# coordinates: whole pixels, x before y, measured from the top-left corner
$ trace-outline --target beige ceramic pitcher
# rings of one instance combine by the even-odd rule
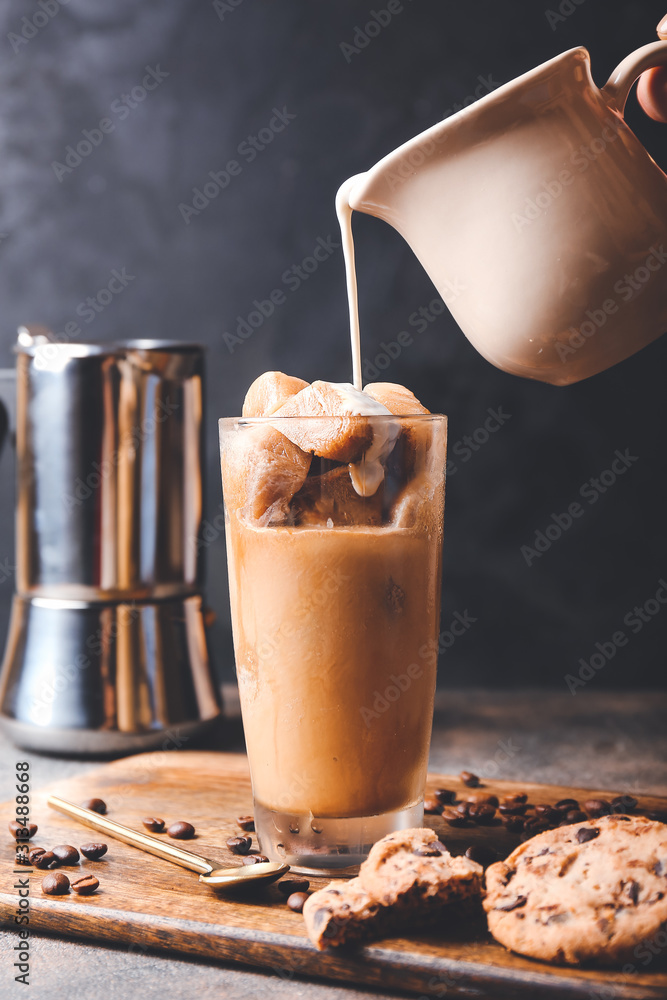
[[[588,50],[577,47],[539,66],[402,145],[354,180],[348,200],[352,208],[381,218],[393,225],[411,246],[467,337],[483,356],[505,371],[563,386],[609,368],[659,337],[667,327],[667,178],[624,121],[623,109],[633,83],[646,68],[667,64],[667,41],[645,45],[624,59],[601,90],[592,80]]]

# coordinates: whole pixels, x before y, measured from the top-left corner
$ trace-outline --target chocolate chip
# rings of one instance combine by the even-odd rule
[[[52,851],[46,851],[37,855],[32,863],[35,867],[42,870],[45,869],[51,869],[59,867],[60,861]]]
[[[95,892],[99,886],[99,881],[94,875],[86,875],[72,882],[71,887],[73,891],[80,895],[89,895]]]
[[[324,924],[328,924],[329,917],[334,913],[331,909],[324,907],[320,907],[315,912],[312,917],[313,928],[318,931]],[[323,937],[331,937],[335,935],[336,931],[335,922],[333,922],[333,930],[331,925],[327,926],[323,933]]]
[[[286,900],[288,906],[294,913],[300,913],[303,911],[303,907],[308,898],[308,893],[304,892],[294,892]]]
[[[433,843],[413,849],[412,853],[417,856],[424,857],[430,857],[441,856],[442,852],[436,844]]]
[[[612,810],[611,805],[607,800],[601,799],[589,799],[584,802],[584,808],[591,818],[598,818],[604,815],[610,814]]]
[[[107,811],[106,803],[101,798],[92,798],[82,803],[82,807],[95,812],[101,815],[105,815]]]
[[[87,859],[95,861],[100,859],[107,852],[108,848],[105,843],[88,843],[80,847],[81,852]]]
[[[631,880],[628,885],[628,895],[632,903],[636,905],[638,901],[641,888],[639,884],[635,881]]]
[[[469,813],[470,818],[478,825],[490,825],[494,820],[496,813],[496,809],[491,805],[487,803],[472,804]]]
[[[657,860],[653,866],[653,873],[657,876],[661,876],[665,871],[665,864],[661,860]]]
[[[526,905],[527,900],[527,896],[520,895],[509,901],[509,902],[502,906],[495,907],[496,910],[504,911],[508,912]]]
[[[254,854],[250,854],[242,858],[242,865],[250,865],[264,863],[269,863],[269,857],[259,853]]]
[[[440,814],[442,807],[438,800],[434,798],[424,798],[424,814]]]
[[[576,799],[570,798],[567,798],[560,800],[555,804],[554,808],[559,811],[563,812],[567,812],[571,810],[579,809],[579,803]]]
[[[252,837],[233,837],[226,840],[226,844],[232,853],[239,855],[247,855],[252,845]]]
[[[459,776],[461,781],[468,787],[477,787],[480,785],[480,781],[479,777],[475,774],[468,771],[465,770],[461,771]]]
[[[183,821],[178,821],[169,826],[167,831],[167,835],[175,839],[192,839],[195,834],[195,828],[190,823]]]
[[[164,819],[156,817],[146,817],[141,820],[144,827],[150,831],[156,833],[163,832],[165,824]]]
[[[625,814],[633,812],[636,808],[637,804],[637,800],[633,797],[629,795],[621,795],[623,796],[618,796],[611,800],[611,808],[614,813]]]
[[[444,807],[442,814],[444,820],[450,825],[454,827],[462,827],[467,826],[468,821],[465,813],[458,812],[456,809],[449,807]]]
[[[54,872],[45,876],[42,881],[42,890],[44,894],[51,895],[63,895],[68,893],[70,885],[68,877],[63,872]]]
[[[278,890],[283,896],[287,897],[297,892],[306,892],[309,887],[309,881],[306,879],[284,879],[277,883]]]
[[[576,831],[576,838],[578,843],[582,844],[597,838],[600,832],[598,828],[591,828],[583,827]]]
[[[484,845],[477,844],[469,847],[465,852],[465,856],[471,860],[481,865],[485,868],[499,860],[499,854],[495,849]]]
[[[32,838],[38,830],[38,826],[34,823],[22,824],[12,820],[8,825],[9,831],[16,840],[28,840]]]
[[[57,845],[51,849],[52,853],[57,857],[61,865],[72,866],[79,863],[80,857],[78,850],[74,847],[70,845]]]
[[[238,826],[245,832],[255,832],[255,827],[254,818],[251,814],[246,816],[239,816],[236,821]]]
[[[438,788],[433,793],[435,798],[443,805],[448,805],[453,803],[456,798],[456,794],[454,791],[444,788]]]

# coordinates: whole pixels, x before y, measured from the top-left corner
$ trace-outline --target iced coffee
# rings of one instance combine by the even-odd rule
[[[394,829],[420,825],[433,708],[439,623],[446,417],[432,415],[402,386],[377,383],[359,391],[346,384],[308,383],[270,372],[252,384],[241,417],[220,421],[222,473],[227,525],[228,566],[237,673],[255,804],[255,820],[261,852],[305,870],[347,872],[360,862],[374,841]]]

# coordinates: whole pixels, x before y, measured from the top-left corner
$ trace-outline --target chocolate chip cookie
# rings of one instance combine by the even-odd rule
[[[388,835],[373,846],[357,877],[347,882],[333,881],[327,887],[312,894],[305,903],[303,913],[309,937],[318,949],[340,946],[349,942],[381,936],[386,932],[421,923],[444,912],[452,904],[480,896],[483,870],[479,864],[465,857],[453,857],[430,829],[410,829]]]
[[[543,832],[515,849],[505,861],[491,865],[486,871],[486,896],[484,903],[490,932],[502,945],[521,954],[562,964],[613,964],[631,959],[636,948],[667,924],[667,825],[640,817],[612,815]]]

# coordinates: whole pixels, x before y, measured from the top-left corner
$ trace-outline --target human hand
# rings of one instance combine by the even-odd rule
[[[638,83],[637,94],[638,99],[645,112],[656,121],[667,123],[667,65],[646,71],[640,78]],[[658,25],[657,32],[660,39],[667,40],[667,16]]]

